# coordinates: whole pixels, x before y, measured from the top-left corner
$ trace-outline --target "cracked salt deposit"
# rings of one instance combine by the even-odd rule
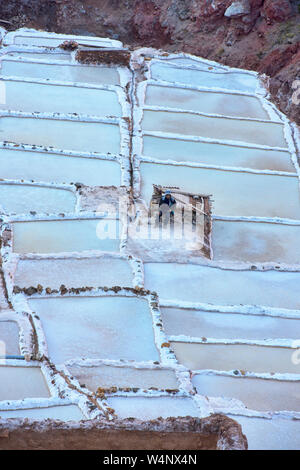
[[[148,48],[132,52],[129,66],[120,63],[78,64],[74,53],[57,47],[65,40],[75,40],[81,47],[96,46],[120,54],[122,43],[104,38],[71,37],[23,29],[6,34],[0,51],[1,85],[6,87],[6,102],[0,105],[0,170],[1,254],[4,285],[0,284],[0,339],[7,344],[5,363],[0,365],[0,416],[58,420],[105,419],[137,417],[145,421],[158,417],[203,416],[222,411],[241,422],[251,448],[300,448],[295,436],[300,423],[298,346],[300,322],[298,234],[300,225],[299,170],[296,130],[268,99],[268,93],[256,73],[234,69],[185,54],[169,55]],[[148,211],[154,185],[177,188],[183,193],[212,196],[212,231],[206,240],[212,247],[208,257],[178,242],[166,250],[157,240],[135,239],[137,213]]]

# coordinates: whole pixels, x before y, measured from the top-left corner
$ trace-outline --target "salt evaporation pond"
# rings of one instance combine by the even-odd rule
[[[7,214],[27,214],[31,211],[34,211],[38,213],[66,213],[74,211],[76,202],[76,195],[71,191],[52,187],[29,185],[31,184],[8,184],[2,183],[0,186],[0,212],[3,212]]]
[[[36,312],[41,319],[47,341],[50,358],[54,363],[61,363],[76,358],[122,359],[140,361],[159,361],[159,354],[154,342],[154,335],[150,310],[147,300],[133,297],[113,296],[111,297],[75,297],[32,299],[28,300],[31,309]]]
[[[287,272],[267,271],[263,272],[253,271],[244,271],[214,268],[200,265],[167,263],[145,263],[145,288],[158,292],[163,306],[163,299],[177,301],[200,302],[221,305],[259,305],[278,308],[299,309],[300,305],[298,291],[300,272]]]
[[[0,117],[0,140],[32,145],[33,144],[46,147],[51,146],[55,148],[86,152],[84,151],[119,154],[120,150],[120,130],[118,125],[114,123],[85,121],[53,119],[49,119],[34,117],[15,117],[8,116],[4,117]]]
[[[220,221],[213,221],[212,240],[213,251],[215,260],[227,260],[257,262],[271,262],[293,264],[300,261],[300,248],[299,244],[300,234],[300,225],[296,226],[282,224],[260,223],[242,222]]]
[[[217,375],[206,375],[203,374],[194,376],[192,381],[197,390],[200,395],[204,395],[210,397],[215,397],[234,398],[242,401],[247,408],[258,411],[300,411],[300,382],[288,381],[266,380],[262,379],[239,377],[229,377]]]
[[[183,112],[144,110],[143,130],[187,135],[192,136],[200,136],[213,139],[221,139],[233,141],[245,142],[284,148],[288,147],[284,135],[284,127],[282,123],[274,122],[263,122],[252,120],[241,120],[233,118],[205,116]]]
[[[51,406],[35,408],[26,408],[11,410],[0,410],[0,417],[8,419],[9,418],[26,418],[34,420],[43,420],[47,419],[63,421],[79,421],[87,418],[82,414],[82,413],[78,406],[74,405],[61,405],[57,406]]]
[[[165,331],[169,335],[183,335],[202,338],[202,337],[220,339],[224,338],[229,339],[260,340],[280,338],[284,338],[299,339],[300,319],[295,319],[285,318],[263,315],[254,315],[233,313],[233,314],[186,309],[161,307],[162,317]]]
[[[44,377],[39,367],[24,367],[18,366],[0,365],[0,401],[9,400],[22,400],[26,398],[46,398],[50,397],[50,393]]]
[[[120,186],[121,182],[121,169],[118,161],[106,160],[102,160],[98,158],[91,158],[65,155],[41,152],[3,148],[0,151],[1,177],[7,179],[18,179],[33,180],[43,182],[52,182],[57,184],[66,183],[74,183],[79,182],[86,185],[93,186]]]
[[[212,114],[216,114],[237,117],[247,117],[265,120],[269,120],[269,115],[264,109],[258,97],[235,94],[201,91],[183,88],[152,85],[148,85],[146,93],[146,99],[145,101],[147,105],[174,108],[195,111]]]
[[[2,80],[0,83],[5,85],[6,95],[6,102],[0,106],[0,109],[28,112],[44,112],[72,114],[74,113],[98,116],[121,116],[121,107],[116,92],[103,89],[91,88],[76,86],[55,85],[50,83],[40,83],[16,81],[12,80]]]
[[[214,87],[226,90],[233,90],[253,93],[257,90],[258,84],[257,78],[254,74],[237,72],[231,72],[221,71],[219,67],[211,67],[208,71],[206,64],[197,63],[198,69],[194,68],[187,68],[175,66],[167,62],[154,62],[151,66],[151,77],[156,80],[162,80],[170,82],[174,82],[191,85],[197,87],[202,86],[210,88],[214,88]],[[183,60],[182,65],[189,65],[185,58]],[[207,70],[200,70],[200,67],[206,68]]]
[[[89,367],[85,366],[75,366],[77,365],[68,366],[68,369],[73,376],[78,380],[80,384],[83,384],[92,391],[96,392],[99,387],[105,388],[116,387],[125,387],[147,389],[154,387],[160,390],[167,389],[178,389],[178,382],[174,371],[166,369],[151,369],[131,367],[117,367],[102,364],[102,365]]]
[[[13,230],[13,251],[19,253],[46,253],[75,252],[91,250],[110,251],[118,252],[120,243],[121,223],[116,219],[103,218],[99,219],[94,218],[92,219],[79,219],[63,220],[16,222],[12,224]]]
[[[1,73],[2,77],[11,76],[23,78],[24,76],[28,77],[55,81],[59,78],[60,81],[94,84],[104,84],[119,85],[120,81],[119,74],[117,68],[105,66],[93,66],[75,64],[61,63],[50,64],[45,59],[45,62],[40,61],[28,60],[26,61],[11,59],[4,56],[0,61],[1,67]]]
[[[132,287],[133,279],[133,274],[129,264],[126,260],[116,257],[103,256],[99,257],[63,258],[33,259],[23,259],[19,261],[14,279],[14,284],[20,287],[25,287],[36,286],[40,284],[45,287],[50,287],[57,290],[63,284],[68,287],[83,287],[87,286],[102,287],[111,287],[117,285]]]
[[[149,398],[139,397],[110,397],[106,400],[115,411],[120,418],[125,418],[134,417],[140,419],[147,420],[155,419],[159,417],[166,418],[171,417],[190,416],[199,417],[199,412],[195,404],[192,399],[188,398],[162,397]]]
[[[6,52],[5,55],[7,57],[12,57],[21,59],[44,59],[61,60],[70,62],[71,60],[71,53],[67,51],[63,53],[62,49],[61,52],[57,52],[57,50],[53,50],[53,49],[46,51],[48,52],[43,52],[43,50],[39,49],[35,50],[33,53],[30,49],[30,51],[23,50],[20,47],[18,51],[14,46],[14,48],[13,52]]]
[[[178,187],[183,191],[198,194],[212,194],[214,200],[213,213],[222,216],[245,216],[278,217],[296,219],[300,220],[299,179],[295,176],[282,176],[229,171],[173,165],[165,165],[143,162],[140,167],[141,175],[141,196],[149,205],[153,191],[153,184],[164,186]]]
[[[3,342],[5,347],[5,355],[20,355],[19,340],[19,328],[17,322],[11,321],[6,321],[0,320],[0,343]],[[1,356],[1,350],[0,353]]]
[[[279,347],[249,345],[233,344],[207,344],[176,342],[172,342],[171,345],[179,362],[188,368],[194,370],[217,370],[224,371],[239,370],[257,373],[283,373],[300,374],[300,365],[292,363],[292,355],[295,349]]]
[[[145,133],[143,137],[143,155],[163,161],[168,160],[172,160],[178,162],[192,162],[212,165],[247,168],[261,170],[272,170],[279,171],[296,172],[295,168],[291,160],[291,156],[287,151],[269,150],[252,147],[247,147],[196,141],[180,139],[176,137],[170,138],[160,136],[148,135]]]
[[[300,427],[300,420],[284,419],[275,417],[272,419],[256,418],[232,415],[228,416],[241,424],[243,432],[247,437],[249,450],[300,450],[300,443],[299,439]]]

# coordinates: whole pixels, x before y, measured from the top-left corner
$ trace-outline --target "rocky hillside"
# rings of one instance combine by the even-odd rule
[[[270,76],[269,86],[273,99],[282,111],[300,125],[300,85],[300,47],[300,0],[80,0],[9,0],[9,2],[1,2],[0,9],[1,26],[11,29],[23,26],[30,26],[59,32],[105,36],[119,39],[131,47],[145,45],[172,51],[185,51],[232,66],[255,70]]]

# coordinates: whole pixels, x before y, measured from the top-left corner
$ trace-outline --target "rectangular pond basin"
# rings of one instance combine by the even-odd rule
[[[0,117],[0,140],[32,145],[49,146],[60,149],[88,152],[111,153],[116,154],[120,153],[120,132],[119,125],[105,122],[84,122],[73,120],[45,119],[26,117]]]
[[[209,369],[223,371],[242,370],[257,373],[283,373],[300,374],[300,365],[292,363],[292,355],[295,349],[278,347],[235,344],[208,344],[176,342],[172,342],[171,345],[179,362],[191,370],[204,370]]]
[[[194,375],[192,382],[199,394],[210,397],[215,397],[234,398],[242,401],[248,409],[259,411],[300,411],[300,382],[269,380],[240,377],[231,377],[212,375],[201,375]]]
[[[39,367],[26,367],[2,365],[0,367],[0,401],[11,400],[22,400],[26,398],[46,398],[50,397],[50,393],[44,377]]]
[[[98,387],[106,388],[115,387],[148,389],[154,387],[160,390],[171,389],[178,389],[178,382],[174,371],[166,369],[152,369],[128,367],[116,367],[102,364],[104,365],[90,367],[82,366],[68,366],[68,369],[73,376],[78,380],[81,385],[84,385],[93,392],[97,391]]]
[[[73,113],[100,116],[121,116],[121,107],[118,101],[118,95],[114,91],[89,88],[76,86],[77,87],[59,85],[34,83],[8,80],[1,80],[0,86],[4,84],[6,92],[6,100],[5,104],[1,104],[0,109],[28,112],[43,112],[73,114]]]
[[[148,420],[155,419],[159,417],[165,418],[172,417],[191,416],[198,417],[200,412],[197,408],[193,400],[189,398],[163,397],[148,398],[140,397],[109,397],[107,401],[110,407],[114,409],[119,418],[126,418],[133,417],[144,420]]]
[[[295,309],[300,309],[300,302],[298,291],[300,272],[258,271],[239,271],[214,268],[206,266],[169,263],[145,263],[145,288],[158,292],[163,306],[162,299],[205,303],[221,305],[259,305],[278,308]]]
[[[134,297],[112,296],[110,297],[74,297],[35,299],[29,299],[29,306],[40,316],[46,337],[51,360],[56,363],[61,363],[74,358],[81,358],[120,359],[140,361],[154,361],[159,360],[159,354],[154,342],[154,334],[152,324],[152,318],[147,300]]]
[[[46,213],[50,214],[55,213],[64,213],[73,212],[75,209],[76,197],[72,191],[50,187],[37,186],[24,184],[0,184],[0,212],[10,214],[29,214],[30,211],[34,211],[37,213]]]
[[[290,264],[294,264],[300,261],[300,248],[299,244],[300,234],[300,226],[280,224],[224,221],[215,220],[213,223],[212,236],[213,256],[215,260],[247,261],[252,262],[273,262]]]
[[[57,50],[47,50],[49,51],[45,52],[44,53],[42,49],[34,51],[35,52],[23,50],[20,46],[20,50],[14,50],[14,52],[8,52],[4,55],[7,57],[13,57],[21,59],[46,59],[51,61],[52,60],[61,60],[71,62],[71,53],[68,51],[63,52],[63,51],[64,50],[60,49],[61,52],[57,52]]]
[[[226,140],[252,143],[274,147],[278,147],[287,148],[287,143],[284,136],[284,127],[282,123],[266,122],[247,120],[231,119],[220,117],[203,116],[190,113],[179,112],[144,110],[143,131],[155,131],[193,136],[199,136],[214,139]]]
[[[118,219],[110,219],[102,218],[100,219],[84,219],[40,221],[18,222],[12,224],[13,228],[13,251],[19,253],[47,253],[70,252],[77,252],[89,250],[112,251],[119,252],[121,224]]]
[[[300,220],[299,179],[295,176],[284,176],[248,173],[182,166],[141,163],[141,196],[149,204],[153,190],[153,184],[180,188],[184,191],[197,194],[211,194],[214,201],[212,210],[214,214],[222,216],[244,216],[277,217],[296,219]]]
[[[0,320],[0,355],[20,355],[19,340],[19,328],[17,322],[11,321],[4,321]],[[4,349],[2,352],[1,344]]]
[[[79,182],[85,185],[92,186],[120,186],[121,182],[121,168],[119,162],[110,160],[101,160],[97,158],[92,158],[63,155],[44,152],[29,151],[12,149],[0,149],[0,155],[1,177],[5,179],[21,179],[60,184],[63,183],[74,183]]]
[[[24,259],[19,261],[14,279],[14,284],[20,287],[25,287],[36,286],[40,284],[45,287],[58,288],[63,284],[70,288],[73,287],[83,287],[87,286],[94,287],[109,287],[117,285],[122,286],[132,287],[133,279],[133,275],[129,263],[125,260],[118,258],[102,256],[98,258],[84,258],[36,259]]]
[[[237,421],[242,427],[242,432],[246,435],[248,442],[248,450],[300,450],[300,443],[299,439],[300,427],[300,420],[285,419],[274,417],[273,419],[255,418],[243,416],[227,415],[231,418]]]
[[[14,45],[31,46],[55,48],[61,45],[65,41],[76,41],[81,45],[102,47],[103,48],[107,47],[111,48],[118,47],[122,47],[122,43],[119,41],[107,38],[89,37],[85,36],[62,34],[58,34],[51,32],[32,30],[34,29],[21,29],[21,30],[10,32],[6,35],[4,42],[5,45]]]
[[[82,65],[63,63],[50,64],[46,62],[37,61],[31,60],[33,61],[10,60],[5,57],[1,59],[1,74],[3,77],[8,76],[21,77],[19,78],[27,77],[41,79],[46,79],[54,81],[58,80],[62,81],[95,84],[104,84],[119,85],[119,74],[116,68],[106,66]]]
[[[241,314],[235,313],[224,313],[187,309],[161,307],[162,317],[165,331],[169,335],[184,335],[192,337],[223,339],[255,339],[260,340],[280,338],[291,338],[297,340],[300,336],[300,319],[294,319],[260,315]]]
[[[292,163],[290,154],[286,151],[268,150],[263,149],[202,142],[172,138],[161,137],[149,135],[144,135],[143,140],[143,155],[163,161],[170,160],[180,162],[192,162],[212,165],[247,168],[262,170],[270,170],[296,172],[294,165]]]
[[[232,90],[255,93],[258,84],[258,80],[254,75],[245,73],[235,72],[222,72],[216,67],[211,67],[211,70],[204,70],[189,68],[185,68],[170,64],[165,64],[156,62],[151,65],[151,77],[156,80],[162,80],[166,81],[192,85],[197,87],[201,86],[211,88],[219,88],[227,90]]]
[[[78,421],[82,420],[86,418],[81,411],[77,405],[60,405],[58,406],[54,406],[34,408],[21,409],[9,410],[0,410],[0,417],[4,419],[13,418],[27,418],[33,420],[43,420],[47,419],[63,421]]]
[[[211,92],[192,90],[183,88],[159,86],[155,85],[148,85],[146,93],[146,104],[153,106],[161,106],[186,110],[197,111],[210,114],[217,114],[227,116],[253,118],[268,120],[269,116],[258,98],[253,96],[246,96],[235,94]]]

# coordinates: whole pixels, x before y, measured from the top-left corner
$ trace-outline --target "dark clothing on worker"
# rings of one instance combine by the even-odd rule
[[[160,207],[162,204],[166,204],[170,207],[171,207],[176,204],[176,201],[172,196],[168,197],[164,195],[165,196],[162,196],[160,200],[159,205]]]

